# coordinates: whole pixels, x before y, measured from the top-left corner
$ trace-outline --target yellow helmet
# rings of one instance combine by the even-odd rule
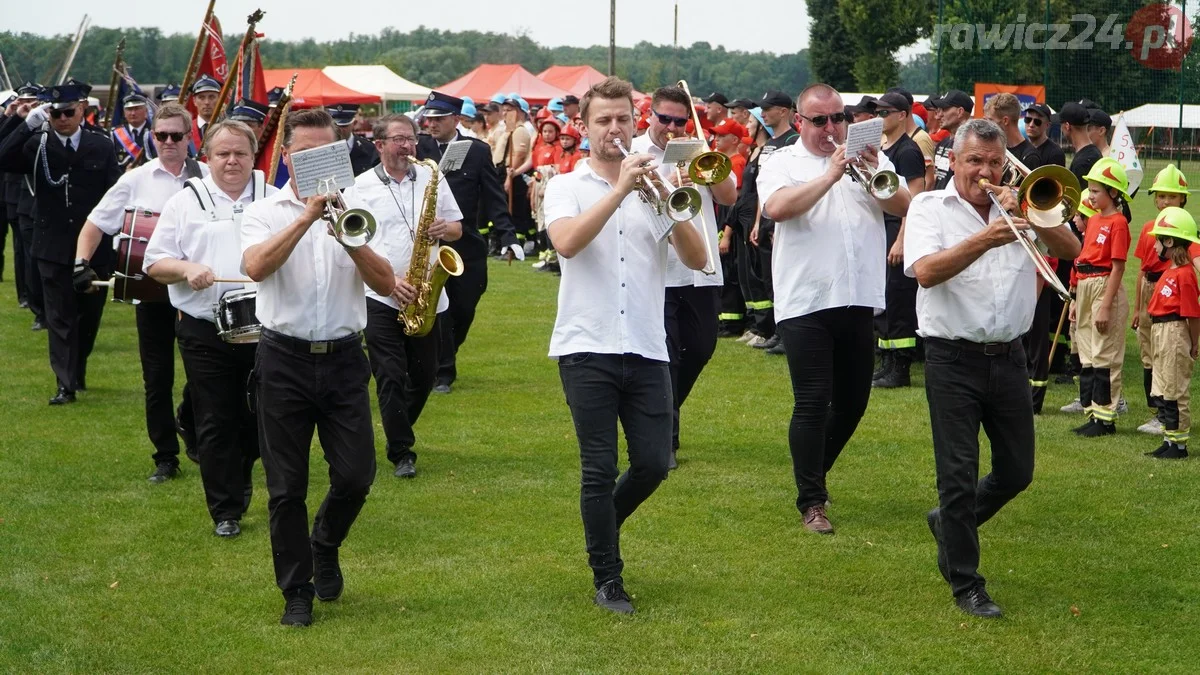
[[[1173,164],[1169,164],[1157,174],[1153,185],[1148,191],[1151,195],[1157,192],[1172,193],[1186,195],[1189,193],[1187,180],[1184,174]]]
[[[1128,179],[1124,168],[1116,159],[1105,157],[1095,162],[1089,172],[1084,178],[1088,181],[1093,181],[1117,189],[1128,199]]]
[[[1090,200],[1090,197],[1085,196],[1080,202],[1078,206],[1078,213],[1084,216],[1085,218],[1089,218],[1097,214],[1097,212],[1093,207]]]
[[[1165,236],[1189,241],[1195,243],[1200,243],[1200,237],[1197,233],[1197,225],[1191,214],[1179,207],[1167,207],[1160,212],[1150,233],[1154,236]]]

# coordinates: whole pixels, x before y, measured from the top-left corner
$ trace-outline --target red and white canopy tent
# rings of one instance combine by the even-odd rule
[[[579,97],[586,93],[590,87],[604,80],[607,76],[591,66],[586,65],[574,66],[560,66],[556,65],[546,69],[537,75],[538,78],[554,86],[565,90]],[[635,102],[640,101],[646,95],[634,89],[633,98]]]
[[[470,96],[476,103],[487,102],[497,93],[506,94],[515,92],[531,104],[544,104],[553,98],[566,96],[571,92],[550,84],[538,78],[518,64],[507,64],[503,65],[483,64],[460,78],[435,88],[437,91],[457,97]]]
[[[273,69],[263,71],[267,88],[286,87],[293,73],[299,74],[293,91],[292,107],[299,109],[320,107],[339,103],[372,104],[380,103],[380,96],[373,94],[356,91],[343,86],[337,83],[320,69]]]

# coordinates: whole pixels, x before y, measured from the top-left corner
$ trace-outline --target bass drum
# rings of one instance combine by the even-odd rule
[[[114,243],[117,260],[116,270],[113,276],[113,301],[136,304],[140,302],[169,302],[167,287],[151,278],[143,272],[144,255],[150,238],[154,231],[160,214],[143,209],[126,208],[120,233],[116,235]]]

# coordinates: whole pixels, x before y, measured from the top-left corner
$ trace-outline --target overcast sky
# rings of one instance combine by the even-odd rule
[[[388,26],[404,33],[421,25],[442,30],[472,30],[513,33],[525,30],[535,42],[547,46],[608,45],[609,3],[602,0],[551,3],[530,1],[460,0],[408,3],[358,2],[343,4],[322,0],[217,0],[216,12],[226,33],[244,33],[245,17],[258,7],[267,14],[258,27],[269,38],[292,41],[310,38],[322,41],[346,37],[351,33],[373,34]],[[808,20],[803,2],[783,3],[783,15],[753,17],[754,4],[743,5],[727,0],[679,0],[679,44],[685,46],[701,40],[733,50],[793,53],[808,46]],[[18,0],[0,0],[6,6],[0,30],[51,35],[75,32],[84,14],[89,13],[94,27],[156,26],[166,33],[196,31],[207,5],[206,0],[123,0],[99,3],[92,0],[54,0],[52,11],[9,11]],[[670,0],[642,2],[617,0],[617,46],[631,46],[642,41],[670,45],[673,39],[674,3]],[[745,16],[740,22],[727,15],[733,11]]]

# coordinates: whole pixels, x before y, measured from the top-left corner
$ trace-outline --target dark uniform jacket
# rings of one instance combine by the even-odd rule
[[[466,138],[460,134],[454,140],[470,140],[471,145],[461,168],[447,173],[445,177],[463,216],[463,237],[457,241],[448,243],[466,260],[486,259],[488,248],[487,239],[479,232],[490,223],[500,235],[502,249],[517,243],[514,227],[507,209],[507,197],[500,179],[492,164],[490,147],[483,140]],[[428,135],[421,135],[418,140],[417,159],[431,159],[440,163],[442,152],[436,139]]]
[[[349,154],[355,177],[379,164],[380,160],[378,152],[373,143],[356,134],[352,134],[353,144]]]

